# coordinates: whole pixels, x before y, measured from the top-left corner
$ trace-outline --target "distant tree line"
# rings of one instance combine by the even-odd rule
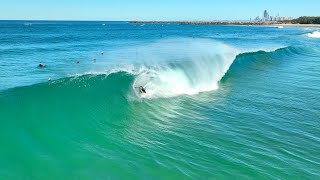
[[[304,16],[290,21],[292,22],[290,23],[297,24],[320,24],[320,16],[316,17]]]

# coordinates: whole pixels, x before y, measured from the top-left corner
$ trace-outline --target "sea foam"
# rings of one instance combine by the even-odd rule
[[[308,33],[305,35],[311,38],[320,38],[320,32],[319,31],[315,31],[311,33]]]

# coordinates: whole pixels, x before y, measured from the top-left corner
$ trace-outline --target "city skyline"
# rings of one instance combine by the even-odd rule
[[[222,2],[214,2],[207,0],[198,1],[192,0],[183,1],[179,0],[170,1],[166,0],[151,3],[145,0],[134,1],[124,0],[120,0],[116,2],[112,1],[94,0],[90,2],[82,0],[77,1],[73,0],[66,1],[58,0],[49,0],[45,1],[35,0],[31,0],[27,2],[22,0],[3,1],[0,10],[0,19],[3,20],[183,20],[247,20],[258,15],[262,12],[267,9],[269,13],[275,15],[280,12],[282,16],[298,17],[301,16],[315,16],[319,15],[318,10],[320,7],[320,3],[316,4],[312,0],[298,1],[293,2],[288,0],[284,0],[280,2],[273,0],[266,2],[258,2],[251,0],[245,2],[241,2],[234,0],[230,0]]]
[[[280,16],[280,13],[277,13],[277,15],[270,15],[267,10],[264,10],[263,13],[262,17],[258,16],[255,19],[254,17],[254,21],[258,22],[265,21],[281,21],[292,20],[295,18],[291,16]],[[251,17],[250,20],[251,21],[252,21]]]

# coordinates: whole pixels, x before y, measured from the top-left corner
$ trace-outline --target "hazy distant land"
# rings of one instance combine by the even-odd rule
[[[250,22],[232,21],[130,21],[130,23],[135,24],[171,24],[190,25],[249,25],[267,25],[278,26],[291,26],[310,27],[320,27],[320,24],[305,24],[282,22]]]
[[[304,16],[288,21],[130,21],[130,23],[135,24],[169,24],[194,25],[266,25],[285,26],[293,26],[314,27],[320,27],[320,17],[308,17]]]

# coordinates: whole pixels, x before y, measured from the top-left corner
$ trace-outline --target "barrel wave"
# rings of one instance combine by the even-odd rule
[[[147,50],[152,52],[152,58],[157,60],[150,65],[147,65],[147,69],[136,77],[134,82],[134,86],[144,86],[148,92],[146,98],[165,97],[170,97],[185,94],[191,95],[201,92],[214,90],[218,88],[218,83],[227,71],[237,55],[237,50],[220,42],[201,39],[190,40],[190,39],[185,40],[163,41],[154,45],[150,50],[150,46]],[[165,57],[161,53],[166,52]],[[170,47],[166,47],[167,44],[170,44]],[[144,57],[146,59],[150,59],[145,57]]]

